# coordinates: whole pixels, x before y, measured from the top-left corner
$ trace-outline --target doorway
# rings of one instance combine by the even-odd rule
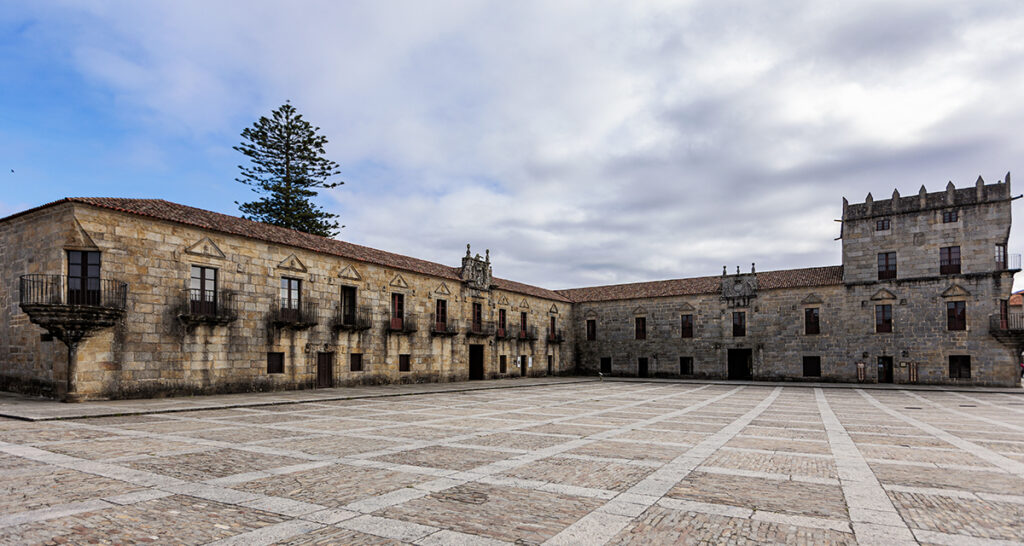
[[[528,374],[528,369],[527,371],[529,359],[528,355],[522,355],[520,365],[521,372],[521,376],[526,377]]]
[[[877,361],[878,371],[878,383],[893,383],[893,357],[887,356],[879,356]]]
[[[733,380],[752,380],[752,349],[728,349],[728,379]]]
[[[480,380],[484,379],[484,346],[479,344],[473,344],[469,346],[469,380]]]
[[[317,388],[328,388],[333,387],[333,372],[334,352],[319,352],[317,356],[317,373],[316,384]]]
[[[648,357],[638,357],[638,377],[644,378],[648,377]]]

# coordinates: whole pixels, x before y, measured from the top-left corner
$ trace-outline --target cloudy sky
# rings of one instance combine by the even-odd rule
[[[723,264],[765,270],[841,263],[837,229],[843,195],[856,202],[893,193],[973,184],[979,174],[992,183],[1016,169],[1024,185],[1024,3],[1017,1],[775,1],[603,2],[504,2],[0,2],[0,215],[68,196],[158,197],[231,214],[254,194],[234,180],[243,156],[233,150],[241,130],[288,99],[329,138],[328,155],[340,164],[345,185],[320,196],[321,206],[342,216],[342,239],[457,266],[468,241],[480,252],[490,247],[496,275],[552,288],[718,274]],[[1023,224],[1011,236],[1011,252],[1021,251]]]

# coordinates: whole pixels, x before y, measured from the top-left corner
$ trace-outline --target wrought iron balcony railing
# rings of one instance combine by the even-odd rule
[[[35,305],[95,307],[125,311],[127,302],[127,283],[110,279],[84,279],[60,275],[30,274],[20,276],[19,289],[19,302],[22,306]]]
[[[479,321],[467,320],[465,323],[466,336],[485,337],[495,336],[495,326],[493,321]]]
[[[513,337],[514,333],[509,328],[498,325],[495,330],[495,337],[498,339],[507,339]]]
[[[385,326],[388,331],[394,333],[409,334],[417,331],[415,315],[406,314],[404,317],[392,317],[386,321]]]
[[[445,317],[438,318],[436,314],[431,315],[431,334],[439,336],[454,336],[458,334],[458,330],[456,321]]]
[[[361,331],[370,329],[372,325],[372,315],[369,307],[348,308],[344,308],[339,305],[331,325],[334,330]]]
[[[178,315],[178,319],[188,324],[198,324],[202,323],[215,324],[227,324],[237,319],[237,313],[234,303],[234,292],[225,290],[185,289],[183,293],[182,302]]]
[[[553,330],[549,329],[548,331],[547,338],[548,343],[557,344],[564,342],[564,338],[563,331],[560,329]]]
[[[993,333],[1024,333],[1024,313],[1008,313],[1004,314],[996,314],[990,315],[990,323],[989,330]]]
[[[997,270],[1021,270],[1021,254],[1010,254],[1007,256],[1003,256],[1001,260],[998,256],[995,261],[995,266]]]
[[[532,326],[529,326],[525,328],[520,327],[516,333],[516,338],[520,340],[533,341],[538,339],[536,327]]]
[[[280,302],[271,309],[271,322],[276,326],[285,328],[300,329],[305,329],[316,325],[319,321],[319,308],[317,303],[313,301],[302,301],[297,304],[289,304]]]

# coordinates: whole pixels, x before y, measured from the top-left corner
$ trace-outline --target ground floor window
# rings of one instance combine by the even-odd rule
[[[803,356],[803,377],[821,377],[821,360],[820,356]]]
[[[971,360],[969,355],[949,355],[949,378],[967,379],[971,379]]]
[[[352,353],[350,356],[350,371],[356,372],[357,371],[363,371],[363,355],[359,353]]]
[[[693,357],[685,356],[679,356],[680,372],[679,370],[680,375],[693,375]]]
[[[284,353],[280,352],[267,352],[267,374],[284,374]]]
[[[410,354],[400,354],[399,357],[399,372],[410,372]]]
[[[600,373],[611,373],[612,363],[612,359],[609,357],[602,357],[600,360]]]

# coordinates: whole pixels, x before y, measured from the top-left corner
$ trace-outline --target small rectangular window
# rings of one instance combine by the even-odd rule
[[[600,360],[600,372],[604,374],[610,374],[612,370],[612,361],[611,357],[602,357]]]
[[[971,360],[969,355],[949,355],[949,378],[966,379],[971,379]]]
[[[503,374],[507,372],[507,355],[500,355],[499,360],[499,372]]]
[[[409,372],[411,368],[410,363],[410,354],[399,354],[399,372]]]
[[[284,352],[267,352],[267,374],[284,374]]]
[[[681,316],[681,338],[693,338],[693,314],[685,314]]]
[[[896,252],[878,253],[878,280],[885,280],[897,278],[897,273]]]
[[[1007,250],[1005,244],[996,244],[995,247],[995,260],[997,269],[1003,270],[1004,269],[1008,269],[1007,258]]]
[[[945,210],[943,212],[942,219],[943,223],[953,223],[958,221],[958,210]]]
[[[680,372],[679,370],[680,375],[693,375],[693,357],[685,356],[679,356]]]
[[[363,371],[363,354],[359,353],[351,353],[350,356],[350,371],[359,372]]]
[[[646,317],[635,317],[635,339],[640,340],[646,340]]]
[[[940,248],[940,274],[960,274],[961,270],[960,247],[958,246]]]
[[[819,308],[805,308],[805,335],[816,335],[820,333]]]
[[[961,331],[966,330],[966,302],[962,301],[957,301],[953,302],[947,302],[947,330],[952,331]]]
[[[498,314],[498,329],[500,334],[504,334],[507,327],[507,317],[505,309],[499,309]]]
[[[596,341],[596,319],[588,319],[586,322],[586,339],[589,341]]]
[[[887,219],[880,219],[876,220],[876,231],[884,231],[890,229],[890,219],[886,218]]]
[[[528,316],[527,312],[523,311],[520,315],[520,336],[525,337],[528,327]]]
[[[820,356],[803,356],[803,377],[821,377],[821,360]]]
[[[732,333],[733,337],[741,337],[745,336],[746,327],[745,312],[733,312],[733,326]]]
[[[891,305],[886,304],[886,305],[875,305],[876,331],[878,333],[891,333],[893,330],[892,309]]]

